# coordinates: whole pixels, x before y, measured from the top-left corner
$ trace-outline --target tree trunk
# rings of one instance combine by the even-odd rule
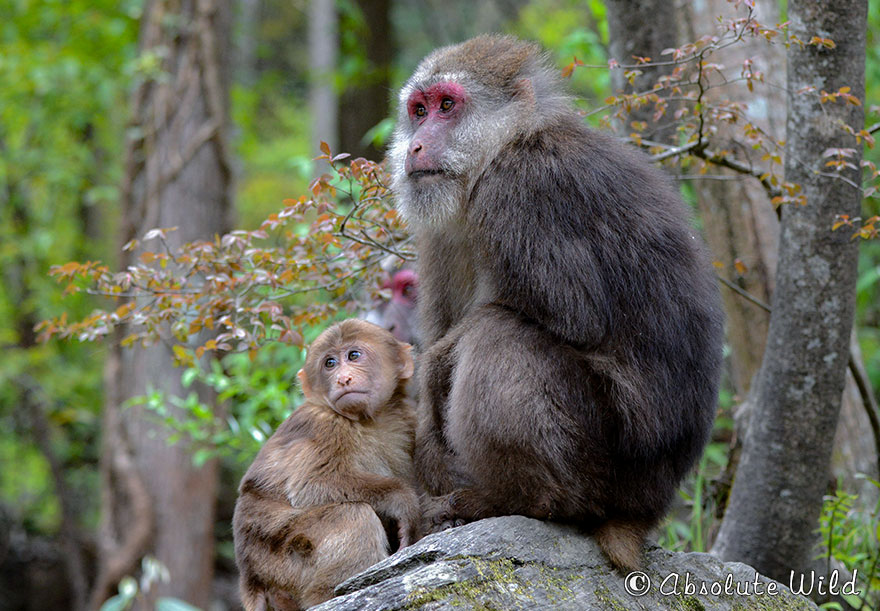
[[[661,55],[662,50],[677,47],[679,11],[672,8],[667,0],[605,0],[609,34],[609,54],[621,65],[637,63],[636,57],[647,57],[653,62],[660,62],[669,57]],[[635,78],[632,84],[625,78],[623,69],[611,69],[611,84],[615,92],[635,93],[650,91],[659,77],[670,72],[671,66],[647,67],[642,69],[643,74]],[[675,136],[674,131],[659,132],[653,120],[654,109],[650,105],[634,109],[630,114],[630,120],[647,122],[647,129],[642,134],[646,139],[667,140]],[[631,125],[625,125],[622,130],[628,135],[631,131]]]
[[[865,32],[867,4],[862,0],[821,3],[793,0],[788,7],[792,33],[806,43],[815,35],[834,39],[836,49],[792,44],[788,52],[788,111],[785,180],[802,185],[807,205],[787,204],[782,213],[779,261],[767,345],[753,394],[754,405],[727,511],[713,551],[725,559],[746,562],[772,578],[787,580],[790,570],[802,571],[809,565],[822,498],[827,486],[832,447],[828,433],[836,428],[844,385],[854,313],[857,249],[849,231],[831,231],[837,213],[858,217],[862,192],[845,181],[817,174],[825,170],[822,152],[829,148],[855,148],[853,162],[857,168],[861,155],[856,141],[839,127],[838,120],[860,129],[864,120],[862,107],[832,102],[820,106],[817,94],[803,93],[806,87],[833,92],[844,86],[852,87],[852,94],[864,99]],[[858,169],[843,172],[848,180],[860,183]]]
[[[758,179],[715,166],[709,174],[723,178],[695,180],[698,207],[705,237],[716,260],[724,265],[718,274],[768,304],[774,289],[778,255],[779,223],[768,196]],[[877,457],[872,430],[855,380],[849,374],[834,444],[833,475],[847,490],[859,493],[864,507],[871,508],[876,500],[876,490],[867,480],[855,478],[855,474],[877,475]],[[767,338],[770,313],[727,287],[722,286],[728,332],[730,382],[739,401],[745,401],[760,365]],[[785,141],[785,89],[778,87],[757,85],[751,93],[743,84],[729,84],[706,93],[710,101],[724,99],[743,104],[748,122],[762,129],[777,141]],[[755,69],[764,72],[773,83],[785,82],[784,49],[783,45],[767,45],[763,39],[747,39],[723,51],[716,61],[723,64],[728,82],[735,83],[744,60],[753,59]],[[708,0],[690,7],[685,16],[686,28],[685,42],[713,32],[719,15],[729,15],[734,6],[724,0]],[[743,151],[741,121],[732,126],[719,125],[712,142],[712,149]],[[773,24],[781,21],[777,4],[764,2],[755,7],[754,16],[761,24]],[[735,411],[737,432],[744,431],[752,402],[746,402]],[[727,479],[731,480],[737,466],[740,446],[738,442],[731,453]],[[744,17],[746,8],[740,5],[739,14]]]
[[[767,193],[757,179],[722,168],[712,168],[711,175],[723,176],[721,180],[704,179],[695,181],[698,204],[706,238],[715,258],[725,266],[719,273],[765,303],[769,303],[773,290],[778,250],[779,223]],[[729,289],[721,287],[729,332],[731,380],[735,391],[744,400],[760,364],[766,342],[769,319],[767,312]],[[746,118],[731,126],[720,125],[718,135],[713,138],[712,149],[742,151],[742,124],[746,121],[764,130],[779,142],[785,139],[785,91],[780,88],[757,85],[751,93],[744,84],[735,84],[708,91],[710,102],[724,99],[743,104]],[[755,61],[755,69],[768,73],[768,79],[781,84],[785,79],[783,45],[767,45],[763,39],[747,39],[741,43],[724,50],[722,56],[711,58],[726,66],[725,74],[729,81],[736,81],[745,60],[751,58]],[[724,0],[709,0],[690,9],[688,41],[716,32],[719,15],[730,16],[734,5]],[[760,23],[773,24],[781,21],[778,8],[774,2],[762,2],[755,7],[755,17]],[[747,8],[740,5],[737,13],[743,17]]]
[[[326,142],[334,153],[338,153],[338,123],[339,97],[336,91],[333,80],[337,66],[338,45],[337,18],[334,0],[312,0],[309,9],[309,26],[308,41],[311,73],[309,84],[309,99],[311,118],[311,143],[310,154],[316,156],[320,154],[320,142]],[[316,166],[315,171],[316,176],[326,172],[329,167],[326,162]]]
[[[381,160],[385,153],[370,144],[363,144],[363,138],[367,132],[389,115],[390,72],[393,50],[390,17],[390,0],[357,0],[354,4],[360,13],[361,23],[349,31],[349,35],[357,38],[356,44],[348,43],[349,52],[364,52],[366,62],[362,70],[345,83],[339,106],[339,151],[349,153],[354,157],[362,156],[374,160]]]
[[[162,74],[140,83],[133,96],[131,140],[127,144],[126,173],[122,185],[123,243],[156,227],[178,227],[169,234],[169,246],[226,232],[232,189],[227,143],[231,3],[215,0],[150,0],[144,7],[140,36],[141,53],[161,57]],[[102,461],[102,523],[100,531],[99,575],[91,601],[96,609],[123,575],[135,573],[138,560],[147,553],[154,556],[169,569],[170,583],[154,586],[144,607],[158,596],[173,596],[203,608],[208,608],[213,564],[214,506],[217,483],[216,461],[196,469],[186,443],[168,444],[169,431],[142,407],[121,408],[126,400],[158,388],[166,397],[186,395],[180,383],[181,371],[173,366],[170,348],[164,343],[146,348],[120,349],[117,341],[108,359],[105,376],[107,390]],[[207,391],[199,389],[201,400],[211,405],[213,399]],[[161,246],[154,241],[145,245],[153,250]]]

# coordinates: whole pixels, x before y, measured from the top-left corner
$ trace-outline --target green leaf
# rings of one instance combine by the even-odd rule
[[[189,368],[182,374],[181,379],[182,384],[184,388],[189,388],[191,385],[198,377],[199,372],[197,368]]]
[[[155,610],[158,611],[202,611],[197,607],[193,606],[179,599],[167,597],[157,599]]]
[[[214,451],[210,449],[206,448],[200,448],[194,453],[193,458],[193,463],[197,468],[202,466],[215,455]]]
[[[116,595],[107,600],[100,608],[100,611],[123,611],[128,608],[131,601],[131,598],[120,595]]]
[[[131,600],[138,593],[138,585],[136,580],[130,576],[126,576],[119,582],[119,586],[118,588],[121,596],[126,597],[127,600]]]

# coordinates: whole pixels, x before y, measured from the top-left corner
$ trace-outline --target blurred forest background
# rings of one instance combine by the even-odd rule
[[[675,175],[716,258],[728,315],[728,362],[713,441],[658,537],[670,549],[708,551],[717,534],[739,455],[748,396],[764,351],[777,262],[777,206],[797,205],[797,194],[782,183],[786,46],[744,37],[685,45],[711,34],[751,3],[673,3],[585,0],[420,0],[197,0],[0,0],[0,548],[0,609],[172,608],[238,609],[230,522],[238,481],[261,444],[298,401],[295,379],[307,343],[330,318],[366,311],[389,298],[379,263],[390,251],[411,259],[415,253],[380,189],[382,167],[349,162],[358,156],[379,163],[394,121],[396,89],[429,50],[485,32],[507,32],[543,44],[566,77],[586,120],[602,129],[614,129],[645,147]],[[877,608],[880,538],[877,515],[880,367],[880,240],[864,239],[860,246],[852,359],[828,479],[817,473],[827,493],[818,528],[824,545],[815,551],[866,577],[866,608]],[[145,315],[82,289],[88,286],[142,287],[182,261],[169,255],[184,243],[227,234],[205,258],[216,269],[239,270],[243,260],[258,266],[284,251],[271,287],[288,286],[244,313],[252,323],[246,330],[230,322],[228,337],[205,338],[223,316],[188,317],[183,331],[178,325],[181,302]],[[666,38],[652,42],[654,49],[678,49],[676,60],[712,47],[715,74],[699,75],[700,101],[679,91],[683,106],[668,108],[669,130],[649,108],[625,96],[670,72],[669,67],[608,69],[609,60],[640,63],[630,41],[643,41],[639,26],[649,23]],[[868,11],[864,111],[868,127],[876,123],[880,86],[880,3]],[[767,28],[785,22],[787,6],[764,2],[755,16]],[[849,215],[838,220],[842,228],[876,238],[873,224]],[[155,337],[166,322],[174,329],[153,349],[117,347]],[[880,215],[880,201],[869,187],[860,218]],[[125,279],[113,274],[137,263],[158,270]],[[876,174],[877,149],[865,148],[866,179]],[[322,223],[331,227],[324,246],[307,245]],[[844,167],[853,154],[837,149],[825,156]],[[346,251],[342,241],[360,234],[365,249]],[[336,266],[313,280],[310,260]],[[346,217],[365,223],[362,234],[345,233]],[[350,214],[374,203],[381,204],[373,216]],[[846,103],[847,91],[834,89],[832,102]],[[256,294],[254,277],[237,294]],[[96,307],[109,308],[107,318],[91,317]],[[146,330],[132,335],[115,320]],[[253,246],[268,235],[273,249]],[[697,143],[710,137],[713,151]],[[140,243],[161,243],[149,252]]]

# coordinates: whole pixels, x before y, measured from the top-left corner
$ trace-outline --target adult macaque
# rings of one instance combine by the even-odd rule
[[[593,530],[606,555],[619,569],[639,566],[645,534],[663,517],[679,483],[701,453],[713,421],[721,361],[722,313],[712,269],[674,186],[644,155],[614,138],[588,129],[569,103],[555,72],[537,46],[508,37],[484,36],[431,53],[401,90],[399,119],[389,154],[399,208],[418,238],[422,347],[415,470],[434,499],[427,506],[432,529],[491,516],[512,514],[574,522]]]
[[[305,400],[265,444],[242,480],[233,521],[236,557],[240,573],[241,596],[246,611],[272,609],[285,611],[305,608],[331,598],[336,584],[418,539],[420,514],[412,462],[415,417],[412,402],[406,397],[405,386],[414,369],[410,345],[398,342],[390,333],[370,323],[352,319],[331,326],[314,341],[299,376]]]
[[[387,276],[381,287],[392,290],[390,300],[379,302],[363,316],[364,319],[390,331],[398,340],[415,345],[419,343],[418,332],[416,320],[417,316],[416,310],[418,290],[418,277],[416,272],[410,264],[398,265],[400,259],[395,256],[390,256],[384,261],[382,266]]]

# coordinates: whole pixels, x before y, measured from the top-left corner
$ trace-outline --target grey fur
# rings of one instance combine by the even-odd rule
[[[419,244],[420,308],[423,347],[416,457],[421,482],[436,498],[427,508],[434,528],[495,515],[516,514],[569,521],[597,530],[599,542],[618,566],[638,565],[638,549],[646,532],[662,518],[680,481],[702,452],[714,417],[721,360],[722,312],[712,269],[675,188],[641,153],[611,137],[588,129],[572,107],[538,47],[506,37],[480,37],[436,51],[423,61],[402,90],[400,115],[390,154],[399,208],[414,230]],[[467,92],[466,106],[454,122],[436,166],[443,178],[427,181],[407,176],[406,163],[420,126],[408,116],[406,101],[413,92],[452,79]]]

